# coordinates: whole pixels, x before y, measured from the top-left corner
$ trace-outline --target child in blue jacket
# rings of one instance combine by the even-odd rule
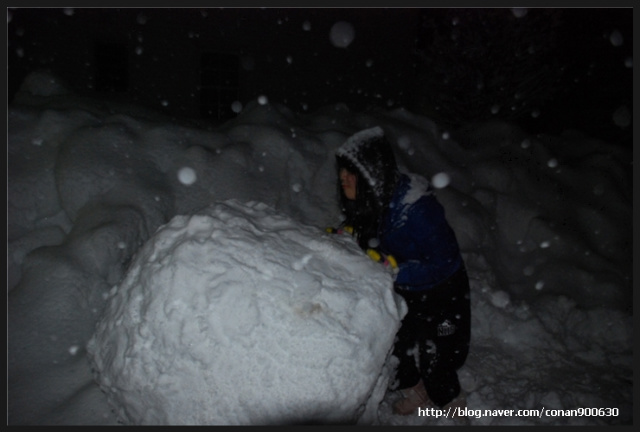
[[[464,363],[468,354],[470,338],[470,292],[468,279],[455,234],[446,219],[444,209],[437,200],[427,180],[419,175],[400,173],[393,152],[380,126],[355,133],[336,152],[342,210],[346,217],[342,225],[351,227],[360,247],[367,251],[375,250],[375,256],[390,257],[398,267],[393,289],[406,300],[408,309],[397,335],[393,353],[399,360],[394,387],[400,390],[402,398],[394,404],[394,412],[403,415],[411,414],[419,407],[434,407],[463,406],[465,402],[460,387],[457,371]]]

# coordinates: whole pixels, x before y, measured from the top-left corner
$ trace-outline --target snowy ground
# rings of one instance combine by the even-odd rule
[[[347,243],[343,253],[356,264],[352,275],[345,266],[329,266],[333,255],[314,251],[312,230],[317,229],[317,243],[333,242],[322,229],[339,221],[333,152],[351,133],[379,124],[391,138],[402,169],[432,179],[460,242],[472,285],[472,337],[470,355],[460,374],[474,425],[600,425],[629,424],[633,422],[632,259],[632,150],[569,131],[560,136],[530,136],[515,127],[497,122],[477,126],[464,137],[438,127],[430,120],[402,109],[357,113],[340,104],[301,116],[262,97],[246,105],[235,120],[216,126],[167,118],[135,106],[75,97],[48,75],[32,75],[8,111],[8,424],[114,424],[119,421],[94,378],[86,347],[101,322],[108,322],[116,316],[115,298],[131,307],[119,292],[144,288],[144,283],[130,285],[132,269],[144,269],[139,260],[159,229],[177,216],[191,216],[224,202],[258,206],[267,213],[247,218],[271,236],[278,229],[277,220],[284,220],[293,233],[301,233],[311,249],[295,258],[274,246],[272,259],[309,284],[298,287],[318,294],[330,279],[340,286],[355,275],[365,278],[364,264]],[[452,422],[442,417],[393,416],[389,407],[398,395],[381,392],[373,376],[332,374],[340,378],[329,387],[371,398],[364,423],[391,425],[438,425]],[[345,322],[345,334],[375,323],[373,310],[390,312],[385,322],[392,327],[397,320],[383,295],[374,297]],[[357,355],[370,354],[378,373],[383,382],[388,373],[380,364],[385,349],[374,343],[360,343]],[[301,361],[282,352],[274,360],[279,381]],[[172,310],[175,320],[194,324],[196,303]],[[261,260],[251,275],[272,284],[277,272]],[[347,313],[323,296],[308,312]],[[186,327],[180,333],[168,331],[174,342],[184,343],[205,327]],[[484,410],[546,410],[540,415],[510,416],[504,412],[486,416]],[[255,243],[258,231],[234,230],[239,245]],[[163,358],[160,350],[141,334],[150,358]],[[239,396],[237,388],[217,395],[219,401],[229,403]],[[277,403],[265,392],[250,397],[267,407]],[[353,290],[353,296],[371,296],[373,284]],[[239,310],[232,318],[244,323],[257,318]],[[184,234],[176,244],[188,244],[199,230]],[[158,378],[163,372],[156,364],[145,376]],[[218,309],[215,295],[202,308]],[[353,363],[343,362],[343,371],[357,371]],[[166,396],[150,389],[147,398]],[[237,261],[237,255],[227,253],[228,263]],[[354,340],[369,340],[366,330]]]

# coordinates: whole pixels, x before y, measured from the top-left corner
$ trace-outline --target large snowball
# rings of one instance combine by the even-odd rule
[[[177,216],[164,226],[140,249],[121,284],[115,288],[88,349],[97,379],[123,422],[137,424],[268,424],[354,422],[370,417],[384,395],[391,369],[388,356],[401,319],[406,310],[403,302],[393,293],[391,277],[379,265],[365,256],[348,235],[331,234],[296,222],[257,202],[245,204],[232,200],[217,204],[194,216]]]

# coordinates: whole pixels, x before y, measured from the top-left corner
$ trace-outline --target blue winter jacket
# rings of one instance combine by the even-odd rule
[[[415,291],[429,289],[446,280],[461,268],[463,262],[455,234],[445,218],[444,208],[437,200],[426,180],[416,175],[401,174],[390,202],[389,208],[382,220],[379,232],[380,248],[384,253],[393,255],[398,262],[399,272],[396,279],[396,284],[399,289]]]

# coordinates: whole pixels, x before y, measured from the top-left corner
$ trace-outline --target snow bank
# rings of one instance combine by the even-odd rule
[[[277,104],[246,103],[236,119],[214,128],[191,126],[130,104],[52,94],[15,99],[8,111],[8,200],[7,411],[9,424],[116,425],[106,396],[95,383],[84,350],[105,308],[107,293],[122,279],[139,249],[157,229],[177,215],[192,215],[211,203],[235,199],[241,202],[260,201],[303,224],[319,227],[313,242],[296,232],[302,228],[285,219],[284,226],[305,242],[292,244],[284,259],[272,254],[257,269],[279,262],[289,264],[255,275],[265,293],[284,296],[274,279],[290,272],[289,280],[300,284],[307,270],[330,259],[310,247],[327,241],[338,265],[350,254],[334,250],[332,241],[350,243],[341,238],[326,239],[322,227],[339,222],[334,152],[352,133],[379,125],[389,136],[402,169],[431,179],[444,174],[451,180],[446,187],[435,190],[459,239],[471,280],[472,336],[470,355],[460,373],[469,409],[620,408],[618,417],[472,417],[471,424],[604,425],[633,423],[632,149],[574,134],[564,136],[528,135],[512,125],[496,123],[481,125],[464,135],[439,129],[430,119],[404,110],[357,113],[340,104],[300,116]],[[384,391],[385,374],[376,369],[380,383],[373,391],[364,413],[376,412],[381,425],[440,425],[444,418],[393,415],[390,407],[398,394]],[[151,391],[151,377],[178,383],[176,364],[187,365],[187,350],[166,353],[164,341],[173,337],[179,347],[175,326],[154,341],[130,329],[131,342],[150,343],[174,364],[157,376],[160,367],[149,362],[140,395]],[[260,244],[278,228],[267,210],[233,210],[245,227],[265,227],[265,231],[236,230],[233,244]],[[251,370],[272,378],[273,388],[285,388],[277,379],[283,369],[297,370],[288,352],[282,349],[267,369],[263,355],[254,355]],[[274,393],[246,380],[241,394],[256,401],[253,411],[270,403]],[[230,246],[232,236],[222,227],[226,243],[212,256],[230,268],[231,254],[250,255]],[[326,386],[327,375],[307,375],[307,391]],[[351,388],[350,377],[334,375],[334,388]],[[196,182],[180,182],[182,168],[194,170]],[[372,274],[358,262],[354,270],[339,276]],[[125,288],[123,284],[113,299],[126,306]],[[229,405],[236,405],[240,392],[231,386]],[[289,331],[311,331],[287,322],[281,325]],[[334,292],[312,285],[309,295]],[[169,397],[176,402],[191,393],[177,391]],[[155,324],[170,327],[180,314],[177,310],[170,320]],[[317,310],[305,324],[322,323]],[[358,387],[356,398],[361,405],[365,391]],[[364,342],[358,346],[360,356],[369,349]],[[185,231],[184,241],[199,242]],[[339,413],[358,411],[353,404]],[[253,414],[244,402],[243,415]],[[369,323],[373,335],[379,323]],[[190,284],[180,295],[192,293]]]
[[[389,377],[385,364],[406,305],[393,293],[391,276],[362,254],[351,237],[327,234],[316,228],[298,223],[262,203],[231,200],[213,205],[193,216],[178,215],[165,225],[140,249],[121,284],[113,289],[110,302],[87,349],[97,372],[97,379],[123,422],[137,424],[287,424],[291,423],[375,421],[377,408],[386,390]]]

